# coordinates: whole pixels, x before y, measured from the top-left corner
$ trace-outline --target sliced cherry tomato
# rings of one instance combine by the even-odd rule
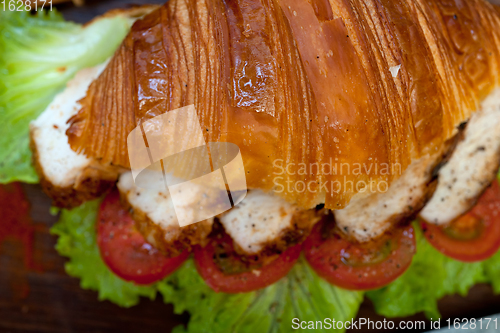
[[[210,241],[208,245],[203,248],[200,246],[195,247],[194,252],[194,257],[197,269],[199,273],[205,281],[207,285],[217,292],[234,293],[241,293],[248,292],[263,288],[276,282],[287,274],[300,256],[301,249],[301,245],[296,245],[289,248],[269,263],[267,263],[260,267],[252,269],[247,268],[252,266],[246,262],[235,254],[232,240],[229,236],[224,235],[220,237],[216,237]]]
[[[172,273],[186,260],[189,255],[187,251],[176,257],[168,258],[156,250],[153,246],[146,242],[143,236],[136,230],[134,221],[126,210],[120,204],[118,191],[115,190],[109,193],[101,205],[98,216],[97,233],[97,241],[102,259],[113,272],[124,280],[132,281],[138,284],[150,284],[159,280]]]
[[[354,290],[366,290],[378,288],[386,285],[397,278],[409,267],[416,249],[414,231],[412,227],[399,228],[375,241],[363,244],[352,243],[343,238],[333,226],[332,220],[317,223],[310,235],[303,244],[304,254],[311,267],[322,277],[329,282],[342,288]]]
[[[500,188],[498,182],[494,181],[491,185],[480,198],[477,204],[467,213],[461,216],[446,226],[438,226],[422,221],[421,223],[426,239],[439,251],[447,256],[460,261],[469,262],[481,261],[490,257],[497,252],[500,247]]]

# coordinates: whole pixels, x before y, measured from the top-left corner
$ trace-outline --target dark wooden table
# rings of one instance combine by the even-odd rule
[[[121,308],[109,302],[98,302],[96,292],[83,290],[79,286],[79,280],[68,276],[64,270],[65,259],[57,254],[54,248],[56,237],[49,234],[49,229],[58,218],[49,214],[50,200],[42,192],[38,185],[23,185],[24,190],[31,204],[30,214],[35,224],[35,234],[33,246],[34,262],[39,270],[27,269],[23,262],[25,248],[17,241],[6,241],[0,245],[0,333],[9,332],[122,332],[170,332],[173,327],[187,322],[190,316],[186,313],[179,316],[173,314],[171,305],[164,304],[160,295],[154,302],[144,298],[139,305],[129,309]],[[478,285],[472,289],[467,297],[449,296],[440,301],[439,306],[444,318],[476,318],[500,312],[500,296],[495,296],[488,285]],[[58,7],[67,19],[83,23],[110,9],[141,3],[156,3],[160,1],[124,1],[112,0],[110,1],[86,1],[86,7],[77,8],[70,4]],[[362,304],[358,316],[363,318],[382,319],[374,311],[368,300]],[[404,320],[424,320],[424,316],[420,314]]]
[[[26,268],[23,261],[25,249],[20,242],[8,241],[2,243],[0,259],[0,332],[45,332],[50,333],[65,332],[168,332],[179,324],[186,323],[189,318],[188,314],[177,316],[173,314],[171,305],[164,304],[160,296],[154,301],[144,298],[137,306],[127,309],[121,308],[107,301],[98,302],[96,292],[80,289],[79,280],[67,275],[64,270],[65,258],[58,255],[54,248],[56,237],[49,234],[49,229],[58,218],[49,214],[50,200],[37,185],[24,185],[24,190],[31,204],[31,216],[36,230],[33,245],[34,265],[40,268],[35,270]]]

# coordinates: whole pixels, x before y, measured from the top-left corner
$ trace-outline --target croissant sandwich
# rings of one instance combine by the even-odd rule
[[[322,281],[347,290],[377,290],[400,277],[408,268],[421,243],[426,241],[455,263],[481,261],[495,255],[500,245],[500,190],[496,179],[500,163],[500,8],[483,0],[233,0],[170,0],[160,7],[146,7],[132,15],[135,21],[112,57],[96,66],[81,69],[30,126],[30,143],[35,169],[45,192],[69,215],[106,194],[97,216],[97,241],[102,259],[119,278],[138,284],[151,284],[168,276],[194,252],[194,265],[206,284],[216,292],[243,293],[272,286],[305,259]],[[169,175],[167,159],[154,158],[154,143],[148,131],[154,127],[160,137],[181,133],[162,147],[174,153],[190,149],[188,141],[202,142],[214,159],[216,143],[238,148],[246,191],[237,200],[230,184],[234,180],[226,169],[222,192],[232,198],[230,207],[181,227],[180,204],[192,216],[208,201],[222,203],[199,188],[207,178],[187,191],[173,190],[180,173],[192,173],[194,161],[178,159],[169,164],[176,170]],[[145,158],[164,172],[143,174],[142,181],[160,186],[141,186],[134,168],[131,144],[133,134],[143,142]],[[181,127],[177,112],[190,109],[197,126]],[[138,239],[149,252],[125,248],[134,242],[116,240],[123,234],[124,239]],[[161,127],[159,122],[176,118],[172,125]],[[222,167],[212,162],[209,172]]]

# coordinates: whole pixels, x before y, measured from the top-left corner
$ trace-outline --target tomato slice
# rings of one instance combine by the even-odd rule
[[[296,245],[289,248],[269,263],[254,269],[248,269],[249,265],[245,262],[239,256],[235,254],[232,239],[226,234],[218,237],[214,237],[203,249],[200,245],[194,248],[194,257],[196,266],[199,273],[210,288],[217,292],[232,293],[244,293],[260,289],[271,285],[279,280],[288,273],[300,256],[301,250],[301,245]]]
[[[120,204],[118,191],[115,190],[109,193],[101,205],[98,216],[97,233],[97,242],[102,259],[113,272],[124,280],[131,281],[142,285],[150,284],[162,279],[173,272],[186,260],[189,255],[187,251],[176,257],[170,258],[163,255],[151,245],[145,241],[144,237],[136,230],[134,221],[129,214]]]
[[[490,187],[485,191],[476,204],[469,212],[456,219],[446,226],[437,226],[421,220],[421,223],[426,239],[439,251],[445,255],[454,259],[465,262],[472,262],[481,261],[490,257],[497,252],[500,247],[500,189],[498,181],[494,181]]]
[[[409,267],[416,249],[414,230],[411,226],[397,229],[375,241],[362,244],[352,243],[340,236],[340,232],[336,230],[333,222],[329,219],[317,224],[313,229],[311,234],[303,244],[304,254],[311,267],[323,278],[332,284],[346,289],[357,290],[368,290],[378,288],[388,284],[397,278]]]

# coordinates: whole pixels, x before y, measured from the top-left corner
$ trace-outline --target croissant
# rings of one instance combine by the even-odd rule
[[[78,113],[71,118],[67,133],[72,149],[105,164],[128,168],[127,135],[142,122],[174,109],[194,104],[207,142],[231,142],[239,145],[245,166],[248,187],[268,191],[281,187],[284,198],[305,208],[324,203],[326,208],[342,209],[359,189],[351,187],[338,191],[325,191],[322,184],[365,180],[374,184],[394,181],[402,173],[393,171],[374,174],[365,168],[347,174],[313,171],[326,164],[399,165],[403,171],[414,161],[426,156],[441,154],[448,141],[458,133],[459,124],[467,120],[499,83],[500,49],[500,13],[497,7],[482,0],[261,0],[238,0],[229,2],[213,0],[172,0],[136,23],[100,77],[92,83]],[[309,186],[306,192],[291,186],[300,180]],[[299,169],[305,165],[314,167],[312,172],[301,173]],[[286,170],[281,177],[276,177],[277,170]]]

